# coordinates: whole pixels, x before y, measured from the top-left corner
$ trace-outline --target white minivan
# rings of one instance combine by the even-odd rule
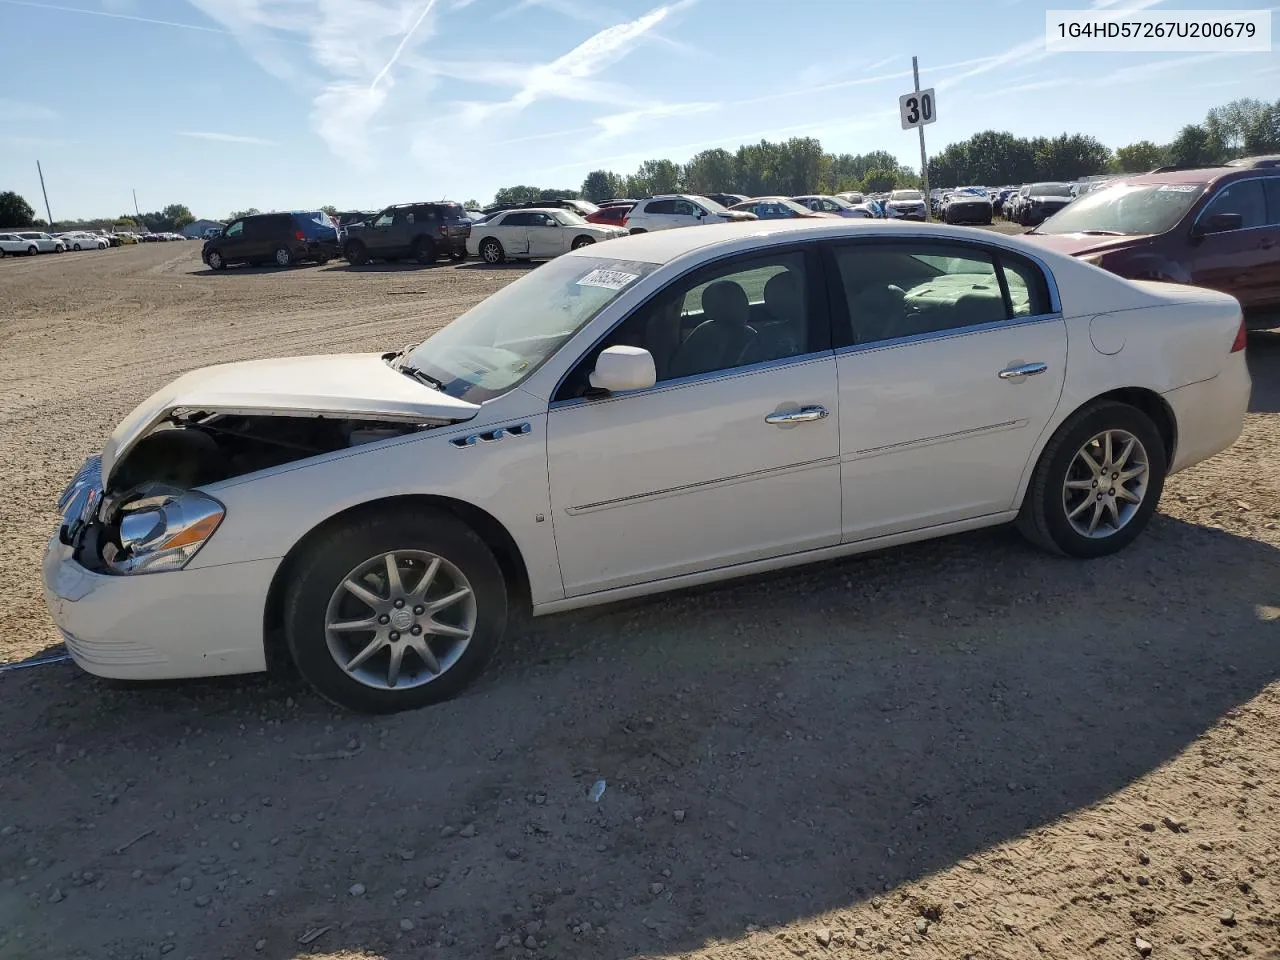
[[[658,196],[638,201],[628,214],[623,225],[633,234],[672,228],[714,223],[736,222],[756,219],[754,214],[730,210],[703,196],[674,194]]]

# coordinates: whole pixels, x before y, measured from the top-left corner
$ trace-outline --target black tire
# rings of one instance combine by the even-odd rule
[[[392,713],[421,707],[455,697],[481,672],[502,639],[507,624],[508,590],[500,568],[488,546],[465,524],[450,513],[431,510],[386,510],[351,521],[321,536],[306,549],[287,588],[284,605],[286,646],[299,672],[323,696],[341,706],[365,713]],[[378,689],[354,678],[334,660],[326,641],[326,613],[335,590],[360,564],[395,550],[422,550],[443,558],[463,573],[476,600],[475,627],[470,640],[456,661],[441,674],[414,687]]]
[[[319,266],[324,266],[330,262],[331,258],[327,256],[323,256],[316,258],[316,264]]]
[[[215,250],[209,253],[206,261],[211,270],[225,270],[227,265],[225,259],[219,251]]]
[[[38,253],[38,246],[33,245],[28,248],[28,256],[36,256]]]
[[[571,245],[571,249],[576,250],[595,243],[595,239],[592,237],[583,235],[575,238]]]
[[[456,263],[465,261],[467,254],[465,250],[454,249],[450,251],[449,256],[451,261]]]
[[[353,265],[365,265],[368,261],[368,253],[364,244],[359,241],[349,241],[344,248],[344,257]]]
[[[647,230],[643,228],[630,228],[630,235],[634,235],[643,234],[647,232]]]
[[[1167,452],[1158,429],[1147,414],[1130,405],[1113,401],[1096,401],[1076,412],[1060,426],[1042,452],[1031,478],[1016,523],[1020,532],[1032,543],[1050,552],[1086,559],[1112,554],[1129,545],[1145,528],[1158,505],[1167,471]],[[1135,512],[1120,529],[1102,538],[1090,538],[1074,530],[1068,518],[1063,492],[1068,473],[1078,452],[1094,437],[1105,430],[1123,430],[1135,437],[1145,449],[1148,468],[1147,488]]]
[[[273,255],[273,262],[278,266],[284,268],[290,267],[294,265],[295,259],[292,251],[287,247],[282,245],[276,248]]]
[[[435,243],[429,238],[421,237],[414,241],[412,252],[414,258],[418,263],[426,265],[434,263],[438,258],[438,253]]]
[[[486,263],[493,265],[499,265],[506,261],[506,255],[501,243],[496,238],[488,237],[479,246],[479,254],[481,259]]]
[[[73,246],[73,250],[77,252],[81,251],[82,247],[79,243],[75,243]]]

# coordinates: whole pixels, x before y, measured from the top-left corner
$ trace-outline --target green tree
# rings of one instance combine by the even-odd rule
[[[133,231],[137,229],[138,224],[133,218],[126,216],[122,216],[113,221],[113,226],[120,229],[128,231]]]
[[[628,193],[633,196],[654,195],[674,193],[680,189],[680,169],[673,161],[663,159],[643,161],[633,179],[628,179]],[[630,190],[633,185],[641,192],[632,194]]]
[[[1121,173],[1144,173],[1164,164],[1167,156],[1166,149],[1148,140],[1147,139],[1115,149],[1114,167]]]
[[[477,211],[481,209],[479,202],[474,199],[469,199],[463,205],[465,210],[473,210]]]
[[[723,192],[738,192],[738,178],[734,155],[722,148],[703,150],[693,157],[683,166],[682,177],[685,189],[692,193],[701,195]]]
[[[594,202],[621,196],[625,188],[625,178],[613,172],[602,170],[588,172],[580,191],[582,198]]]
[[[162,228],[171,231],[180,231],[196,219],[187,206],[180,204],[170,204],[161,211],[161,216],[168,227]]]
[[[1189,167],[1210,166],[1220,162],[1225,148],[1221,141],[1204,125],[1188,124],[1181,129],[1168,148],[1169,161],[1174,164]]]
[[[228,223],[240,218],[257,215],[261,213],[260,209],[251,207],[247,209],[233,212],[227,215],[224,221]]]
[[[336,206],[330,204],[328,205],[323,205],[318,209],[331,217],[336,217],[339,212]]]
[[[897,169],[873,168],[866,173],[862,182],[862,189],[866,192],[873,193],[890,191],[896,188],[899,182]]]
[[[780,167],[778,181],[775,187],[780,194],[791,196],[825,190],[824,171],[833,165],[824,162],[824,155],[820,141],[815,138],[792,138],[779,146]]]
[[[0,194],[0,226],[7,227],[29,227],[34,225],[35,219],[35,212],[23,197],[12,191],[6,191]]]
[[[516,186],[500,188],[495,194],[494,200],[495,204],[529,202],[538,200],[542,191],[537,187],[526,185],[516,185]]]
[[[1211,137],[1221,143],[1225,154],[1230,157],[1252,154],[1273,152],[1280,148],[1280,100],[1274,104],[1250,98],[1243,98],[1210,110],[1204,124]]]

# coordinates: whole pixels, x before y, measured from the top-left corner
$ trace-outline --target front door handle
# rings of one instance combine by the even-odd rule
[[[1010,380],[1021,377],[1038,375],[1047,371],[1047,364],[1040,362],[1031,362],[1012,365],[998,372],[999,379]]]
[[[830,412],[822,406],[808,406],[796,411],[784,413],[773,413],[765,417],[765,423],[772,425],[787,425],[801,423],[814,422],[826,418]]]

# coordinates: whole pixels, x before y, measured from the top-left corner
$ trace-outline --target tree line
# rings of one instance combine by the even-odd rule
[[[171,204],[158,211],[142,214],[123,214],[116,218],[101,218],[56,220],[51,224],[45,220],[37,217],[35,211],[25,199],[14,191],[0,192],[0,227],[29,228],[59,231],[112,229],[137,230],[141,226],[152,232],[178,232],[196,219],[185,204]]]
[[[1146,172],[1163,165],[1210,166],[1240,156],[1280,152],[1280,102],[1241,99],[1210,110],[1203,123],[1184,126],[1170,143],[1160,145],[1144,140],[1112,150],[1091,135],[1065,133],[1055,137],[1020,137],[1008,132],[989,130],[952,144],[927,160],[930,186],[1021,184],[1036,181],[1070,181],[1086,176]],[[592,200],[683,192],[697,194],[721,192],[758,196],[855,191],[878,192],[921,185],[918,173],[884,150],[857,154],[828,154],[816,138],[792,138],[784,142],[759,141],[731,152],[722,148],[704,150],[683,164],[667,159],[645,161],[630,175],[602,169],[590,172],[577,190],[521,185],[501,188],[495,195],[494,203],[576,198]]]

